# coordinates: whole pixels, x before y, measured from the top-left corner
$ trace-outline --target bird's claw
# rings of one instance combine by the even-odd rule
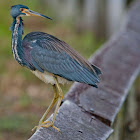
[[[33,132],[36,128],[37,131],[40,127],[42,127],[46,128],[51,127],[55,129],[59,132],[60,132],[60,129],[54,126],[53,123],[47,120],[48,121],[45,121],[37,126],[35,126],[32,130]]]
[[[35,126],[32,130],[33,131],[40,129],[39,128],[39,126]]]

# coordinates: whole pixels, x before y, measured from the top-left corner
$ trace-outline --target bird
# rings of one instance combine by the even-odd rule
[[[48,108],[44,114],[41,118],[37,126],[34,127],[32,131],[37,130],[41,127],[47,128],[51,127],[59,131],[61,130],[54,126],[55,119],[62,101],[64,95],[61,88],[60,84],[65,84],[70,81],[74,81],[87,84],[97,88],[97,85],[100,81],[100,77],[101,71],[96,65],[92,64],[84,58],[76,51],[65,42],[52,35],[42,32],[34,32],[28,33],[22,40],[23,32],[23,23],[22,16],[32,16],[41,17],[52,20],[53,19],[49,17],[31,10],[25,5],[18,4],[18,5],[11,6],[11,16],[13,20],[11,25],[12,39],[12,52],[15,59],[22,67],[25,67],[31,71],[36,76],[41,80],[47,84],[48,83],[52,85],[54,93],[54,97]],[[56,103],[56,107],[52,118],[46,120],[47,115]]]

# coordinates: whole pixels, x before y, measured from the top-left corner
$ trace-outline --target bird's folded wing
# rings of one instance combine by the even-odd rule
[[[81,62],[79,62],[74,58],[69,55],[72,52],[68,53],[61,48],[62,47],[60,43],[52,40],[51,38],[39,40],[34,43],[31,52],[31,56],[34,67],[39,70],[40,68],[45,71],[47,71],[56,75],[58,75],[71,81],[75,81],[84,83],[96,86],[96,83],[99,82],[99,79],[97,74],[89,69]]]

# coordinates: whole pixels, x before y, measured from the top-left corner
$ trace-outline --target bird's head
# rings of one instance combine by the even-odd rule
[[[20,5],[15,5],[11,7],[11,16],[14,18],[24,16],[35,16],[47,18],[52,20],[50,17],[43,15],[39,13],[35,12],[31,10],[26,6],[22,5],[18,4]]]

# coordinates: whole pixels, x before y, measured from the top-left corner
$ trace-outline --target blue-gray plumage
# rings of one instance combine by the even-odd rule
[[[59,83],[65,84],[66,80],[71,81],[75,81],[88,84],[97,87],[96,83],[100,82],[99,81],[99,76],[101,73],[100,69],[95,66],[96,65],[91,64],[81,56],[73,49],[67,44],[63,41],[62,41],[55,37],[46,33],[40,32],[32,32],[26,35],[22,41],[23,27],[23,22],[21,16],[25,15],[26,16],[41,16],[45,18],[52,19],[46,16],[30,10],[27,6],[21,5],[16,5],[11,7],[11,15],[13,18],[13,22],[11,26],[12,36],[12,50],[14,58],[16,59],[19,64],[26,67],[31,70],[34,74],[46,83],[50,83],[52,84],[54,88],[55,96],[49,108],[45,113],[41,120],[40,121],[38,128],[42,126],[43,127],[47,127],[51,126],[57,129],[58,130],[57,128],[53,126],[56,115],[61,102],[63,97],[62,92],[59,86]],[[48,113],[58,99],[58,103],[54,115],[52,122],[44,121],[45,118]],[[58,94],[57,92],[58,89]]]
[[[25,60],[28,56],[28,59],[26,60],[30,60],[30,62],[31,66],[41,72],[42,72],[46,71],[54,74],[64,78],[71,81],[75,81],[89,84],[95,86],[96,86],[96,82],[99,82],[98,76],[100,73],[100,72],[96,67],[96,69],[97,71],[94,70],[95,68],[93,65],[89,64],[89,62],[85,61],[82,57],[80,58],[74,56],[73,53],[75,54],[73,49],[72,49],[64,42],[51,35],[41,32],[31,32],[33,33],[29,33],[23,40],[23,48],[25,49],[24,52],[26,52],[25,56]],[[85,63],[86,65],[83,64]]]

